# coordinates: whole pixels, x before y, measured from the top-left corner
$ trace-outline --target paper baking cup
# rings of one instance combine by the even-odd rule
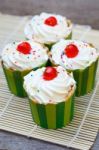
[[[27,95],[23,87],[23,77],[29,73],[29,72],[33,70],[20,71],[18,71],[6,68],[3,64],[2,62],[2,64],[3,70],[6,78],[9,89],[11,92],[13,94],[20,97],[26,97]],[[35,70],[39,68],[39,67],[37,68],[32,69]],[[46,65],[44,64],[43,64],[42,67]]]
[[[88,67],[82,70],[77,70],[73,71],[74,79],[76,80],[77,84],[76,92],[76,96],[80,96],[84,95],[88,93],[94,88],[95,83],[96,69],[97,71],[98,60],[97,60],[94,62]]]
[[[32,116],[35,123],[40,126],[47,129],[54,129],[61,128],[67,125],[72,121],[74,114],[74,93],[69,99],[63,102],[61,102],[57,104],[47,104],[47,105],[35,103],[33,100],[29,100],[31,111]]]

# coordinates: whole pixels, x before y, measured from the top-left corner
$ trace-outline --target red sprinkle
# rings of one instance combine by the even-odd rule
[[[47,25],[52,26],[56,26],[57,24],[57,19],[53,16],[52,16],[48,18],[43,22]]]
[[[46,80],[52,80],[56,77],[57,77],[58,72],[57,71],[54,67],[50,67],[50,66],[46,68],[43,74],[43,79]]]
[[[72,44],[69,44],[65,49],[64,51],[67,57],[69,58],[73,58],[77,56],[79,52],[79,51],[76,45]]]
[[[30,44],[27,42],[24,42],[20,43],[17,47],[17,51],[18,51],[24,54],[30,54],[31,49],[32,49]]]

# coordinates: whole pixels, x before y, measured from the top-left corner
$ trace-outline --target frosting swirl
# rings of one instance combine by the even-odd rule
[[[58,41],[62,38],[65,38],[71,33],[72,29],[72,24],[68,22],[68,20],[64,17],[60,15],[52,14],[44,13],[39,14],[41,15],[37,15],[32,18],[26,25],[24,31],[25,34],[28,39],[34,39],[34,40],[39,42],[42,43],[46,44],[50,44],[54,43]],[[44,23],[47,18],[51,16],[55,18],[56,18],[57,24],[54,26],[47,25]]]
[[[2,60],[4,65],[8,68],[10,68],[14,70],[18,70],[21,71],[35,69],[33,68],[39,67],[45,63],[47,62],[48,58],[47,51],[48,49],[44,46],[40,44],[33,41],[27,41],[30,45],[31,46],[31,50],[29,54],[25,54],[20,52],[17,50],[17,46],[21,43],[23,42],[17,42],[11,43],[5,46],[4,50],[3,48],[2,56]]]
[[[23,83],[24,88],[26,91],[30,99],[37,102],[38,103],[43,104],[54,103],[58,103],[66,100],[68,96],[69,96],[74,93],[75,87],[75,82],[72,76],[72,74],[68,74],[63,67],[59,66],[57,67],[55,67],[58,73],[57,77],[52,80],[48,81],[43,79],[43,74],[46,68],[44,67],[39,69],[35,71],[31,71],[29,74],[24,77],[24,85]]]
[[[52,46],[50,58],[51,60],[54,64],[63,66],[65,69],[74,70],[78,69],[82,69],[86,68],[86,67],[91,65],[91,63],[95,62],[98,57],[98,54],[95,48],[91,45],[87,43],[82,41],[72,40],[67,40],[61,39],[59,42]],[[77,55],[75,57],[71,58],[67,57],[67,56],[64,52],[65,48],[69,45],[72,44],[76,46],[78,50],[77,51]]]

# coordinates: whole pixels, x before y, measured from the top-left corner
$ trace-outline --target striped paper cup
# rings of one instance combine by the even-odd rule
[[[98,62],[98,59],[94,62],[88,67],[82,70],[77,70],[73,71],[74,78],[77,83],[76,94],[74,95],[78,96],[82,96],[90,92],[94,87],[95,83],[95,79]]]
[[[13,94],[20,97],[26,97],[27,95],[24,89],[23,88],[23,77],[31,71],[31,70],[24,71],[20,72],[22,71],[16,71],[11,69],[7,69],[3,64],[2,62],[3,69],[7,82],[9,89],[11,92]]]
[[[67,40],[72,39],[72,31],[65,39]],[[53,44],[45,44],[46,48],[47,46],[50,51],[51,48],[55,43]]]
[[[43,128],[50,129],[54,129],[61,128],[67,125],[72,121],[74,114],[74,92],[66,101],[58,103],[59,104],[49,104],[43,105],[45,104],[39,104],[33,101],[34,100],[29,100],[31,111],[32,116],[35,123]]]
[[[11,92],[13,94],[19,97],[26,97],[27,95],[23,87],[23,77],[28,74],[31,70],[19,71],[14,70],[6,68],[3,63],[2,61],[2,65],[3,69],[7,82],[9,89]],[[41,67],[45,66],[47,64],[43,64]],[[38,66],[38,68],[34,68],[33,70],[35,70],[39,68]]]

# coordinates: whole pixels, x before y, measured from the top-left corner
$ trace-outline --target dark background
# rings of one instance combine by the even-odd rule
[[[0,12],[7,14],[20,15],[33,15],[38,14],[43,11],[46,12],[51,12],[56,13],[67,16],[67,18],[71,19],[74,23],[81,24],[91,25],[94,29],[99,29],[99,0],[0,0]],[[1,131],[0,132],[0,150],[70,150],[67,148],[63,148],[65,147],[58,146],[40,141],[39,140],[29,139],[22,136],[19,136],[14,134]],[[96,141],[92,149],[95,150],[99,150],[99,133]]]
[[[99,29],[99,0],[0,0],[0,11],[4,13],[18,15],[31,15],[38,14],[43,11],[48,12],[54,12],[59,14],[64,15],[71,19],[74,23],[82,24],[86,24],[90,25],[96,29]]]

